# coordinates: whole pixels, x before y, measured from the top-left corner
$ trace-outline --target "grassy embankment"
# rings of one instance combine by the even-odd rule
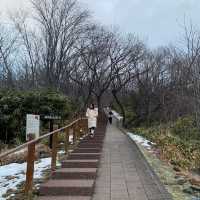
[[[195,123],[192,117],[185,117],[179,118],[176,122],[165,124],[156,125],[149,127],[144,127],[132,128],[132,131],[138,134],[143,136],[151,141],[156,144],[156,148],[158,149],[158,154],[161,159],[166,161],[178,168],[186,170],[198,169],[200,166],[200,131],[195,125]]]

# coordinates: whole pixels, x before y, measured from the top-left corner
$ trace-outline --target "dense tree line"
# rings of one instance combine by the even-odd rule
[[[199,80],[200,71],[199,64],[200,48],[199,44],[200,34],[191,27],[189,28],[185,28],[185,35],[182,47],[162,47],[147,54],[143,60],[143,65],[144,73],[137,74],[137,75],[133,81],[133,83],[129,83],[125,89],[130,94],[123,99],[130,102],[132,102],[125,106],[127,110],[132,111],[132,115],[127,123],[137,125],[144,122],[149,125],[153,122],[166,122],[173,121],[180,117],[189,115],[195,117],[196,124],[199,128]]]
[[[63,93],[72,98],[76,102],[81,102],[83,109],[92,98],[101,107],[103,103],[109,104],[114,102],[124,117],[124,123],[137,125],[144,122],[149,123],[156,121],[166,121],[173,120],[180,116],[195,114],[197,124],[200,124],[199,93],[200,35],[192,26],[184,30],[185,34],[183,46],[179,47],[172,46],[159,48],[155,50],[150,49],[138,38],[134,35],[128,34],[122,34],[117,30],[104,27],[94,22],[88,10],[83,9],[76,0],[31,0],[32,6],[32,15],[28,16],[24,13],[12,15],[10,22],[7,26],[2,22],[0,26],[0,85],[1,89],[12,89],[25,91],[35,89],[52,88]]]

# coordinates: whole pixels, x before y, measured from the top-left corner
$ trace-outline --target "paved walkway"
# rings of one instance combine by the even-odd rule
[[[100,167],[98,173],[98,177],[96,181],[95,193],[92,200],[171,200],[171,197],[163,186],[160,182],[158,178],[155,174],[151,169],[145,160],[135,144],[126,136],[114,126],[108,125],[107,130],[101,161]]]

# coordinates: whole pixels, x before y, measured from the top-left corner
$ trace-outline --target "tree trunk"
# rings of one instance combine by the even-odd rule
[[[90,91],[89,91],[87,96],[85,100],[84,99],[83,109],[85,109],[91,97],[92,92]]]
[[[102,95],[98,95],[100,96],[96,96],[97,104],[99,113],[103,112],[102,111],[102,104],[101,99],[102,101]]]
[[[122,125],[125,126],[126,117],[125,112],[125,110],[122,104],[117,96],[117,92],[113,91],[112,92],[113,96],[121,111],[123,118]]]

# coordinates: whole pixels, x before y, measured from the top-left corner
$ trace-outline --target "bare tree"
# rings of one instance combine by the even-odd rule
[[[121,113],[123,117],[123,125],[125,125],[126,118],[125,111],[123,104],[118,96],[123,88],[124,90],[128,84],[132,83],[139,73],[144,73],[144,70],[141,65],[144,55],[145,57],[146,50],[144,44],[137,39],[136,37],[132,36],[133,37],[128,37],[127,40],[122,42],[118,41],[118,44],[116,44],[115,49],[117,45],[120,52],[124,55],[120,62],[119,61],[116,65],[116,72],[113,79],[111,84],[111,88],[112,94],[121,111]]]
[[[32,0],[33,7],[36,12],[36,16],[35,19],[39,22],[39,26],[41,34],[42,39],[41,40],[43,47],[42,52],[43,64],[46,75],[46,84],[51,87],[56,87],[54,88],[60,89],[67,78],[67,68],[69,64],[75,55],[74,46],[78,42],[81,35],[84,31],[85,22],[89,16],[87,11],[79,9],[76,1],[72,0]]]
[[[17,38],[15,34],[7,34],[8,31],[12,30],[12,28],[8,26],[6,28],[5,26],[1,24],[0,27],[0,66],[1,84],[2,84],[1,87],[8,88],[14,88],[14,78],[15,80],[13,67],[14,63],[14,59],[13,59],[17,45]]]
[[[39,70],[42,64],[42,60],[41,51],[42,48],[41,43],[42,43],[40,38],[38,37],[36,32],[32,28],[27,25],[30,21],[31,20],[25,12],[21,11],[20,13],[16,13],[15,15],[11,15],[11,19],[16,29],[19,34],[19,38],[21,46],[21,51],[19,57],[20,55],[21,60],[19,64],[20,65],[22,66],[20,70],[20,75],[23,71],[24,78],[21,79],[25,81],[25,84],[23,81],[24,87],[31,88],[37,88],[39,83],[38,84],[39,78],[38,76]]]
[[[118,34],[108,30],[103,27],[92,25],[88,30],[87,35],[77,48],[79,57],[70,74],[73,81],[80,85],[84,85],[88,90],[88,98],[92,93],[96,99],[99,108],[101,108],[102,98],[106,91],[110,90],[111,84],[116,85],[115,90],[113,87],[113,91],[116,95],[116,93],[120,88],[116,89],[117,85],[117,78],[119,81],[119,76],[122,77],[133,76],[129,74],[134,73],[134,68],[136,70],[137,62],[140,58],[143,45],[136,38],[132,37],[125,40]],[[128,80],[124,81],[128,83]]]

